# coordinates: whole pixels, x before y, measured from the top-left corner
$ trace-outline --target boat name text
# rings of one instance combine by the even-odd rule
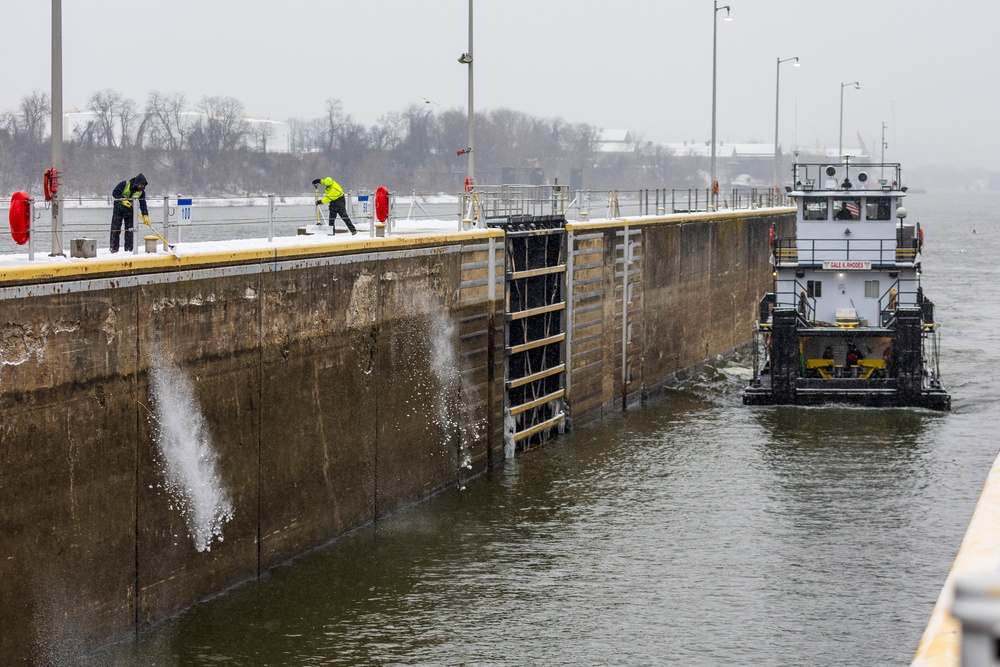
[[[871,261],[855,261],[833,260],[827,260],[823,262],[823,268],[829,270],[870,270],[872,265]]]

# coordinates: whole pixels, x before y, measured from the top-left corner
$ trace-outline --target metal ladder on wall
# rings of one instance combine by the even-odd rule
[[[505,379],[506,447],[509,452],[530,449],[565,431],[565,409],[566,271],[565,218],[561,216],[513,216],[503,223],[490,226],[502,226],[506,232],[506,276]]]

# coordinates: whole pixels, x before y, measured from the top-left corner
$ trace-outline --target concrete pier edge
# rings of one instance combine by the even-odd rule
[[[998,455],[991,468],[952,567],[935,605],[910,667],[956,667],[960,664],[961,638],[961,625],[951,614],[956,580],[967,574],[983,572],[996,572],[1000,563],[1000,531],[995,530],[1000,523],[1000,455]]]

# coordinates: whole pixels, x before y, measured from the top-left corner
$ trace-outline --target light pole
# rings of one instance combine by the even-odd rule
[[[779,137],[778,133],[779,127],[779,100],[780,78],[780,65],[784,62],[794,61],[794,67],[800,66],[799,57],[795,57],[783,59],[777,58],[776,75],[776,100],[775,123],[774,162],[774,185],[776,193],[779,187]]]
[[[62,39],[61,0],[52,0],[51,22],[51,158],[53,174],[57,184],[62,178],[63,109],[62,90]],[[54,186],[51,197],[52,227],[51,256],[64,256],[63,247],[63,224],[59,188]]]
[[[838,150],[838,160],[843,157],[842,139],[843,133],[843,92],[845,87],[853,85],[856,89],[860,89],[860,84],[856,80],[855,82],[845,83],[841,83],[840,106],[840,126]]]
[[[725,9],[727,13],[723,20],[727,21],[731,21],[730,6],[726,5],[722,7],[718,6],[717,0],[713,0],[714,7],[713,18],[713,56],[712,79],[712,119],[711,142],[711,162],[710,185],[714,207],[717,208],[716,151],[716,79],[717,67],[716,63],[717,59],[717,14],[721,9]]]
[[[467,184],[471,187],[474,182],[474,163],[473,122],[474,118],[473,53],[473,0],[469,0],[469,32],[468,51],[460,56],[458,62],[468,66],[468,126],[467,147],[464,151],[467,155]]]

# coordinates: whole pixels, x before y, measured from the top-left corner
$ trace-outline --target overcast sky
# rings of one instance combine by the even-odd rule
[[[124,4],[117,0],[63,0],[64,109],[83,108],[93,92],[110,87],[134,99],[142,109],[150,91],[184,93],[192,107],[206,94],[238,98],[251,116],[307,119],[322,116],[327,98],[341,99],[344,111],[369,127],[383,115],[429,98],[441,105],[433,109],[467,108],[467,69],[456,60],[468,47],[468,0],[284,0],[175,0]],[[861,89],[843,89],[843,145],[858,146],[858,134],[877,160],[885,122],[886,160],[903,162],[903,166],[945,165],[996,168],[1000,149],[1000,46],[1000,2],[993,0],[731,0],[731,22],[718,12],[717,136],[723,142],[774,142],[776,59],[800,56],[802,66],[780,65],[780,141],[784,147],[838,146],[841,84],[859,80]],[[478,111],[504,106],[536,116],[628,130],[653,142],[708,141],[711,136],[713,3],[708,0],[477,0],[474,8],[475,106]],[[0,110],[13,109],[31,90],[50,91],[50,0],[3,0],[4,39],[0,40]]]

